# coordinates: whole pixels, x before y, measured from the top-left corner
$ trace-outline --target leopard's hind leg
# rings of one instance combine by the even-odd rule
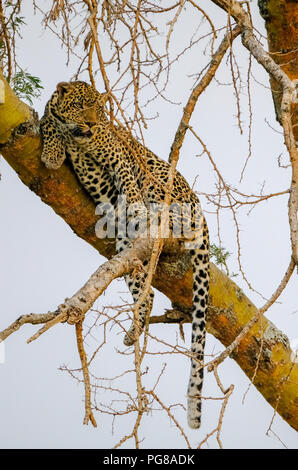
[[[132,295],[135,304],[137,304],[144,291],[145,284],[147,276],[145,271],[142,272],[135,275],[131,274],[124,276],[125,280]],[[144,329],[147,317],[150,316],[153,303],[154,293],[151,287],[148,294],[138,307],[138,320],[139,336]],[[136,331],[135,318],[124,338],[124,344],[127,346],[131,346],[135,342],[136,336]],[[122,251],[130,245],[130,243],[126,238],[117,240],[116,249],[118,253]],[[144,261],[144,267],[147,263],[147,261]]]
[[[135,305],[139,300],[141,295],[143,294],[146,278],[147,277],[145,273],[141,273],[133,277],[129,275],[125,276],[125,280],[129,288],[133,298]],[[141,303],[138,309],[138,322],[139,334],[141,334],[144,329],[146,322],[146,320],[150,315],[152,308],[154,296],[154,291],[150,288],[149,293]],[[136,330],[135,319],[134,319],[127,333],[124,338],[124,343],[127,347],[134,343],[136,336]]]

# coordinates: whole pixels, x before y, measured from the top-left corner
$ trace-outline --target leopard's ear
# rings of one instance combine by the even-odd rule
[[[56,87],[60,97],[64,97],[63,96],[72,86],[72,84],[67,82],[61,82],[57,84],[57,87]]]

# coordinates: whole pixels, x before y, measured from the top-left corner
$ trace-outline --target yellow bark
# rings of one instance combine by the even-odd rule
[[[18,100],[6,84],[6,106],[0,104],[0,133],[1,139],[0,150],[5,159],[18,174],[21,180],[70,225],[76,234],[90,244],[104,256],[110,258],[115,252],[114,241],[96,238],[94,228],[96,220],[94,203],[80,186],[70,166],[66,163],[57,171],[47,170],[40,161],[41,145],[37,119],[27,106]],[[297,396],[298,364],[291,362],[291,352],[287,337],[265,318],[251,329],[233,354],[233,358],[250,378],[255,374],[254,384],[263,396],[292,427],[298,430],[298,400]],[[232,342],[244,326],[255,314],[257,309],[236,284],[212,264],[211,274],[210,298],[207,329],[226,346]],[[164,252],[161,256],[153,282],[154,286],[170,298],[175,307],[182,311],[190,305],[192,296],[192,273],[187,252]],[[163,320],[170,323],[171,319],[165,316]],[[15,126],[13,138],[8,140]],[[256,373],[255,372],[257,362],[259,363]]]
[[[13,129],[20,124],[30,117],[30,109],[22,102],[17,98],[11,89],[8,85],[2,74],[0,69],[0,79],[4,85],[4,89],[2,101],[0,111],[1,109],[1,116],[0,139],[0,144],[7,142],[11,135]]]

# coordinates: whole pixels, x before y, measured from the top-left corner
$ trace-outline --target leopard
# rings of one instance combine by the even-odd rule
[[[127,205],[137,207],[138,222],[148,216],[147,209],[152,204],[164,204],[170,169],[170,163],[159,157],[123,126],[111,121],[106,104],[110,96],[108,92],[101,93],[93,86],[83,81],[60,82],[46,105],[44,114],[40,121],[40,130],[42,141],[41,160],[49,170],[56,170],[68,159],[80,183],[96,204],[109,204],[116,209],[119,196],[125,196]],[[190,428],[197,429],[201,426],[202,391],[204,372],[204,354],[206,331],[206,315],[209,293],[209,237],[206,219],[202,213],[199,199],[180,172],[175,170],[171,193],[171,203],[179,206],[186,203],[192,209],[181,217],[181,211],[172,211],[169,224],[171,234],[176,221],[188,226],[192,232],[200,232],[200,236],[186,237],[190,242],[186,243],[193,272],[193,285],[191,313],[192,323],[190,358],[191,365],[187,393],[188,412],[187,417]],[[138,303],[139,315],[138,334],[143,331],[153,306],[154,292],[151,286],[145,299],[141,298],[148,274],[149,258],[143,261],[143,270],[123,276],[132,296],[134,304]],[[133,237],[122,235],[116,238],[116,250],[118,254],[133,244]],[[124,337],[124,344],[129,347],[133,345],[137,338],[135,324],[134,320]],[[200,229],[196,229],[194,218],[200,211]]]

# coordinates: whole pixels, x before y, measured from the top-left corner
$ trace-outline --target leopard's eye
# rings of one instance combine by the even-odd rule
[[[80,102],[75,102],[74,101],[73,106],[78,109],[83,109],[83,104],[80,100]]]

